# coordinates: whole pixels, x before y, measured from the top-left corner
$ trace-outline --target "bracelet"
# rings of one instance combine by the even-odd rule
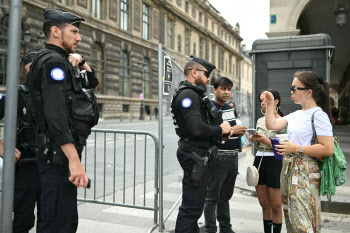
[[[78,65],[79,67],[84,65],[86,61],[85,60],[84,56],[80,55],[82,59],[82,60]]]

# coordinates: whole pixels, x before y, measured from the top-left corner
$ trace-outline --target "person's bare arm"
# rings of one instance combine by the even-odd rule
[[[265,91],[265,92],[261,94],[261,100],[267,104],[265,118],[266,128],[270,130],[282,130],[286,128],[287,124],[287,120],[284,118],[280,118],[276,119],[273,110],[274,112],[274,107],[273,102],[274,104],[274,98],[271,92]]]
[[[86,188],[88,184],[88,178],[79,158],[78,154],[75,147],[73,143],[68,143],[61,146],[62,151],[64,152],[69,161],[69,168],[70,174],[69,181],[71,181],[75,186],[80,187]]]
[[[317,157],[332,156],[334,150],[334,146],[333,137],[331,136],[317,136],[318,142],[318,144],[303,147],[304,151],[304,154],[309,155],[307,156]],[[279,143],[282,145],[277,145],[275,146],[277,151],[282,155],[289,153],[299,153],[301,146],[297,145],[290,141],[283,141]]]
[[[21,156],[21,152],[16,148],[15,149],[15,163],[16,163],[20,160]],[[4,145],[2,141],[0,139],[0,157],[3,157],[3,149]]]

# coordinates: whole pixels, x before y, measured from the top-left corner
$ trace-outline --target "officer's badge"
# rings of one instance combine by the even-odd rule
[[[188,98],[186,98],[182,100],[182,104],[183,108],[189,108],[192,104],[192,100]]]
[[[27,111],[25,107],[23,109],[23,115],[26,115]]]
[[[51,70],[50,74],[52,79],[57,80],[55,81],[60,81],[64,79],[65,78],[65,74],[63,70],[59,68],[55,68]]]

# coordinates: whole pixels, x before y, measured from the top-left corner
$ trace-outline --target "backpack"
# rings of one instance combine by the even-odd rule
[[[333,138],[334,148],[333,155],[329,157],[325,157],[323,162],[319,161],[320,170],[322,171],[320,189],[320,195],[326,196],[331,202],[331,197],[335,195],[336,190],[336,186],[342,186],[346,181],[346,160],[344,155],[339,145],[337,138]],[[312,124],[313,136],[311,141],[311,145],[317,143],[317,137],[314,125],[314,115],[316,111],[312,114],[312,118],[311,120]]]

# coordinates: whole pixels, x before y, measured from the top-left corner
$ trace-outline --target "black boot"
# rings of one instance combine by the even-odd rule
[[[272,220],[263,220],[264,224],[264,233],[271,233],[272,227],[272,223],[273,225]]]
[[[281,232],[282,224],[283,223],[272,223],[273,225],[273,233],[280,233]]]

